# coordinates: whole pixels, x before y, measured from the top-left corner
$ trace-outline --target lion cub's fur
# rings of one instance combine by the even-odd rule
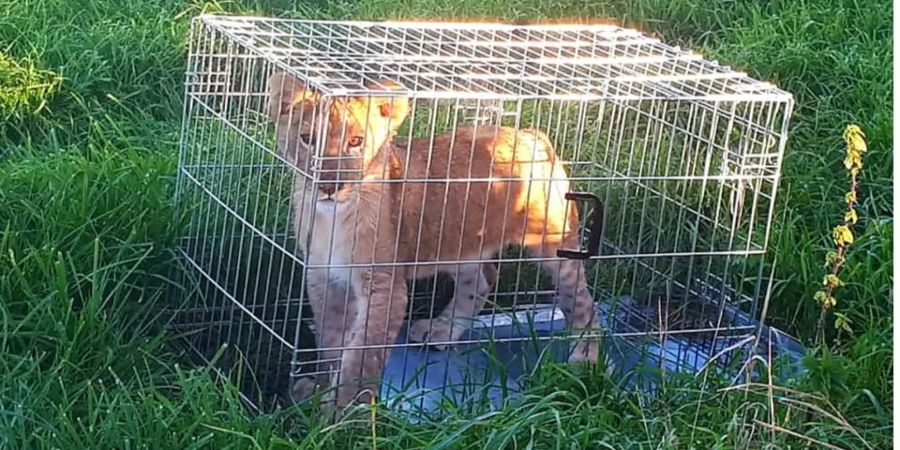
[[[479,312],[497,277],[496,266],[472,261],[494,258],[506,245],[523,245],[533,256],[555,258],[558,247],[577,249],[578,212],[564,197],[569,188],[569,180],[547,137],[539,131],[494,127],[461,127],[449,133],[393,146],[394,135],[409,113],[408,99],[396,97],[325,99],[295,79],[279,73],[270,77],[270,119],[275,123],[279,154],[306,174],[317,173],[318,177],[294,176],[293,221],[307,267],[306,287],[316,326],[321,371],[334,371],[340,383],[336,399],[339,406],[374,395],[389,351],[376,346],[393,344],[407,312],[407,280],[447,272],[455,279],[455,297],[437,317],[414,322],[409,333],[411,339],[445,345],[461,336],[471,318]],[[560,304],[571,329],[594,329],[597,324],[581,261],[557,260],[541,262],[559,289]],[[597,360],[597,341],[579,341],[570,361]],[[310,379],[300,379],[294,386],[294,398],[307,396],[314,387]],[[378,85],[394,90],[397,85],[386,80]],[[455,262],[459,264],[427,264],[436,262]]]

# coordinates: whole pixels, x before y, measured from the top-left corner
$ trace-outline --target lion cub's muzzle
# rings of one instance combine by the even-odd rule
[[[342,180],[339,179],[339,172],[333,171],[323,171],[319,173],[318,180],[316,184],[317,187],[320,192],[329,196],[333,195],[338,191],[344,188],[345,184]]]
[[[345,187],[345,183],[319,183],[318,186],[319,191],[326,195],[330,196],[334,195],[337,191],[341,190]]]
[[[358,181],[362,177],[361,158],[350,158],[344,157],[339,159],[337,158],[333,161],[329,161],[320,168],[317,172],[317,179],[316,184],[319,191],[324,194],[331,196],[347,187],[348,182]]]

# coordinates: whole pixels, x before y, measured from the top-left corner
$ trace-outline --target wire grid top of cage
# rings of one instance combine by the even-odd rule
[[[306,81],[327,95],[392,95],[377,80],[387,78],[399,83],[407,90],[400,94],[428,98],[514,99],[537,98],[568,100],[614,99],[627,100],[661,99],[678,100],[792,102],[791,94],[691,52],[668,45],[633,30],[611,25],[511,25],[488,23],[321,21],[238,16],[202,15],[195,20],[223,34],[246,50],[268,60],[283,70]]]

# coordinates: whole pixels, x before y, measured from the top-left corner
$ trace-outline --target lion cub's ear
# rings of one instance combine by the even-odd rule
[[[276,72],[270,76],[268,83],[269,97],[268,112],[269,116],[272,121],[277,121],[281,115],[287,112],[297,104],[308,100],[313,101],[317,98],[317,94],[311,90],[307,89],[306,85],[295,77],[281,72]]]
[[[371,97],[372,106],[377,109],[380,116],[391,121],[391,127],[395,129],[399,127],[409,114],[409,100],[404,96],[397,95],[388,97]],[[369,89],[384,91],[396,91],[398,94],[406,91],[405,87],[392,80],[386,79],[380,79],[375,82],[367,83]]]

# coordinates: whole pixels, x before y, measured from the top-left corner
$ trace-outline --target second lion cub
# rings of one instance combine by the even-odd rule
[[[472,317],[479,313],[498,276],[494,264],[477,262],[493,258],[508,245],[522,245],[534,256],[554,259],[541,261],[559,292],[561,308],[571,329],[595,331],[598,325],[582,262],[555,258],[557,248],[578,249],[578,212],[564,197],[569,188],[569,180],[547,137],[539,131],[487,126],[459,128],[453,132],[394,146],[393,137],[409,113],[408,99],[396,97],[350,98],[324,97],[292,77],[278,72],[269,79],[269,115],[275,125],[279,154],[306,173],[318,173],[318,177],[294,176],[293,223],[307,267],[306,284],[316,326],[320,372],[334,372],[329,384],[338,385],[337,406],[376,395],[389,348],[400,331],[407,308],[407,280],[446,272],[455,279],[454,298],[436,318],[416,321],[410,329],[410,338],[443,346],[461,337]],[[569,361],[596,361],[599,343],[594,339],[577,341]],[[309,394],[316,381],[301,377],[292,390],[296,401]],[[385,80],[379,84],[393,90],[397,85]]]

